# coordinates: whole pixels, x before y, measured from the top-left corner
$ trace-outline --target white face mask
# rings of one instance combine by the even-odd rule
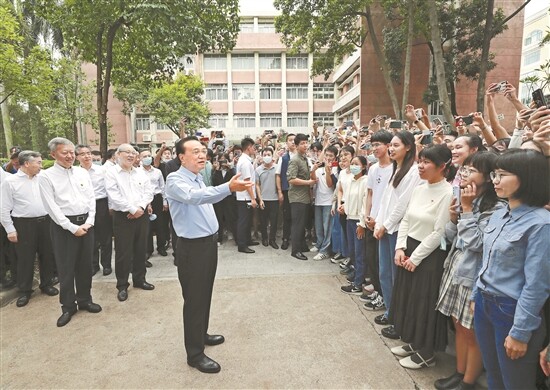
[[[101,166],[101,164],[102,166],[101,161],[93,161],[92,163],[95,165]]]
[[[149,166],[151,165],[153,160],[152,157],[144,157],[142,160],[142,164],[145,166]]]
[[[367,155],[367,160],[372,164],[376,163],[377,161],[378,163],[378,159],[375,156],[371,154],[372,155]]]
[[[362,167],[360,166],[354,165],[350,165],[350,171],[354,176],[359,174],[362,171]]]
[[[263,161],[265,164],[269,164],[271,163],[273,159],[272,160],[272,156],[265,156],[263,157]]]

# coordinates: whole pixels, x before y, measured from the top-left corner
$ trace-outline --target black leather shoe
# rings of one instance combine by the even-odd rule
[[[190,361],[187,362],[189,366],[196,368],[200,371],[204,373],[216,373],[220,372],[221,368],[219,364],[213,360],[206,356],[203,356],[201,359],[194,362],[190,362]]]
[[[205,345],[212,346],[222,344],[225,340],[224,336],[222,335],[211,335],[207,334],[205,340]]]
[[[465,375],[458,372],[455,372],[455,373],[448,377],[439,379],[434,382],[434,387],[439,390],[443,390],[452,389],[456,388],[461,382],[464,376]]]
[[[399,334],[395,331],[395,329],[393,325],[390,326],[385,328],[384,327],[381,331],[381,333],[384,337],[397,340],[397,339],[401,339],[400,338]]]
[[[126,289],[125,289],[118,291],[117,297],[120,302],[126,301],[128,297],[128,293]]]
[[[262,245],[265,247],[266,247],[270,244],[268,244],[268,240],[267,239],[263,239],[262,241]]]
[[[248,243],[248,246],[256,246],[260,244],[258,241],[250,241],[252,242]]]
[[[5,279],[0,282],[0,291],[7,291],[15,287],[16,285],[16,284],[15,280],[11,279]]]
[[[275,241],[270,241],[269,244],[273,249],[279,249],[279,247]]]
[[[112,272],[112,268],[104,268],[103,271],[103,275],[106,276],[110,275]]]
[[[24,294],[17,299],[16,304],[17,307],[22,307],[27,305],[30,299],[30,294]]]
[[[155,286],[154,285],[149,283],[145,281],[141,282],[143,283],[135,284],[132,286],[135,288],[139,288],[145,290],[154,290]]]
[[[239,248],[238,251],[238,252],[250,254],[253,253],[255,253],[255,251],[247,247],[243,248]]]
[[[308,260],[308,259],[303,253],[299,252],[295,252],[290,255],[300,260]]]
[[[166,250],[164,249],[160,249],[156,252],[158,252],[158,254],[164,257],[166,257],[168,254]]]
[[[75,309],[68,311],[62,313],[62,314],[57,321],[57,325],[58,327],[62,327],[66,325],[70,322],[72,315],[74,315],[77,311],[75,307]]]
[[[48,287],[41,288],[41,291],[47,295],[50,296],[55,296],[59,294],[59,290],[56,288],[52,286],[46,286]]]
[[[54,276],[51,281],[51,285],[54,286],[58,284],[59,282],[59,280],[57,276]]]
[[[78,310],[85,311],[87,311],[91,313],[98,313],[102,311],[102,307],[98,304],[91,302],[90,303],[83,305],[78,305]]]
[[[281,247],[282,250],[284,250],[288,249],[289,245],[289,241],[287,240],[283,240]]]
[[[146,259],[145,264],[147,268],[151,268],[153,266],[151,262],[148,260],[147,261]]]
[[[94,268],[92,271],[92,276],[95,276],[100,269],[98,268]]]

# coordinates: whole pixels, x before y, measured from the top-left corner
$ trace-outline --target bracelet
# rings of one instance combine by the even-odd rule
[[[415,124],[419,123],[419,119],[417,119],[412,123]]]

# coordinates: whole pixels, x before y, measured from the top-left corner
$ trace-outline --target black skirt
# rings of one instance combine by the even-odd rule
[[[415,272],[410,272],[402,267],[398,267],[392,294],[389,317],[390,323],[394,324],[396,332],[400,335],[403,342],[413,344],[415,349],[424,349],[436,351],[443,351],[447,343],[447,317],[435,309],[439,294],[439,289],[443,272],[443,267],[447,252],[437,248],[416,267]],[[407,243],[406,256],[410,256],[420,242],[409,237]]]

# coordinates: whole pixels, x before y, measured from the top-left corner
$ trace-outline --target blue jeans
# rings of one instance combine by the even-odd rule
[[[392,297],[392,291],[397,271],[397,268],[394,262],[395,254],[395,249],[398,232],[391,234],[386,233],[379,241],[379,272],[380,284],[386,308],[385,316],[388,316]]]
[[[342,234],[341,227],[339,221],[339,217],[337,213],[335,215],[331,217],[332,221],[332,230],[331,235],[332,251],[335,253],[342,253]]]
[[[538,355],[541,349],[545,331],[544,321],[535,332],[533,332],[527,348],[526,354],[521,358],[513,360],[507,356],[504,346],[504,342],[513,324],[515,309],[517,304],[517,300],[507,297],[495,296],[484,291],[479,290],[476,296],[474,319],[474,328],[477,340],[481,351],[483,363],[486,370],[489,389],[535,389],[536,370],[538,363]]]
[[[317,238],[316,245],[319,251],[319,253],[328,254],[329,249],[331,242],[332,222],[333,220],[330,214],[332,206],[315,206],[315,211],[314,215],[315,219],[315,229]]]
[[[355,269],[355,274],[354,285],[360,288],[365,278],[365,250],[364,239],[358,239],[356,232],[358,220],[347,219],[347,225],[346,223],[347,231],[348,249],[351,260],[354,265]]]

